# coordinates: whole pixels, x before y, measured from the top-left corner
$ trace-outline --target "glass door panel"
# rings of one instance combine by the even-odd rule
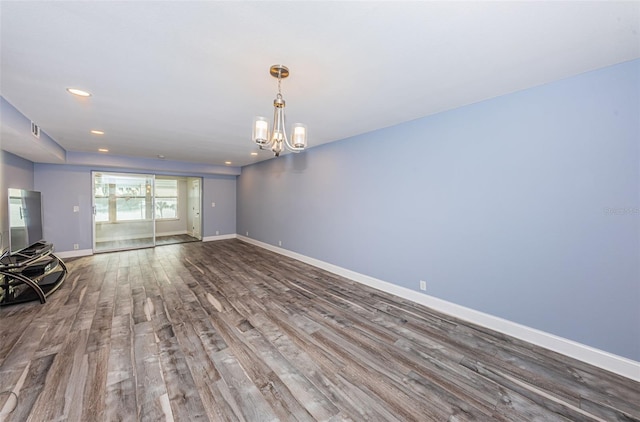
[[[94,252],[99,252],[155,246],[154,199],[154,175],[119,173],[92,172],[94,192],[93,196],[94,216]]]

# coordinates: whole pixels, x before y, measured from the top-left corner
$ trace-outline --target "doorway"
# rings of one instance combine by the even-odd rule
[[[190,228],[190,235],[199,240],[202,240],[201,229],[202,224],[201,221],[201,178],[191,177],[187,179],[187,181],[189,188],[188,200],[189,218],[188,225]]]
[[[180,176],[156,175],[155,180],[156,245],[161,245],[201,241],[200,200],[200,184],[201,178]],[[198,189],[192,189],[195,183]],[[197,219],[193,216],[197,215]]]
[[[170,244],[197,241],[201,240],[201,221],[200,217],[201,205],[201,178],[193,177],[103,172],[92,172],[94,192],[93,199],[93,249],[95,253],[121,250],[142,248]]]

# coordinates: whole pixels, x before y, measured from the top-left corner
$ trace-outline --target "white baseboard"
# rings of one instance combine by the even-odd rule
[[[54,254],[60,258],[65,259],[65,258],[69,258],[87,256],[93,255],[93,250],[91,249],[85,249],[83,250],[75,250],[58,252],[54,250]]]
[[[202,238],[202,241],[205,242],[221,240],[232,239],[236,238],[238,236],[235,234],[225,234],[227,235],[223,235],[207,236]]]
[[[306,263],[363,284],[420,304],[449,315],[514,337],[561,354],[568,356],[636,381],[640,381],[640,362],[623,357],[545,332],[478,311],[431,296],[334,265],[326,262],[243,236],[235,236],[240,240]]]

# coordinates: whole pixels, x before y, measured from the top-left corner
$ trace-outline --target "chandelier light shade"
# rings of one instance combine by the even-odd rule
[[[262,149],[271,149],[277,158],[285,149],[295,152],[299,152],[305,149],[307,145],[307,128],[304,124],[296,123],[292,126],[291,139],[287,136],[285,125],[285,101],[282,96],[281,91],[281,80],[289,76],[289,70],[286,66],[280,65],[273,65],[270,69],[270,74],[278,80],[278,92],[273,104],[274,106],[274,113],[273,122],[270,131],[268,119],[260,116],[255,118],[253,127],[252,140]]]

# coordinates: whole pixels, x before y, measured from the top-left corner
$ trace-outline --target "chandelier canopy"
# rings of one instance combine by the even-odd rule
[[[260,116],[256,117],[254,121],[252,139],[261,149],[271,149],[277,158],[285,148],[293,152],[299,152],[305,149],[307,145],[307,127],[301,123],[297,123],[293,124],[291,133],[292,137],[290,141],[287,135],[285,127],[285,101],[282,96],[281,91],[281,81],[289,76],[289,69],[283,65],[273,65],[270,69],[270,74],[278,80],[278,93],[273,103],[274,107],[274,114],[272,127],[269,131],[269,124],[267,119]]]

